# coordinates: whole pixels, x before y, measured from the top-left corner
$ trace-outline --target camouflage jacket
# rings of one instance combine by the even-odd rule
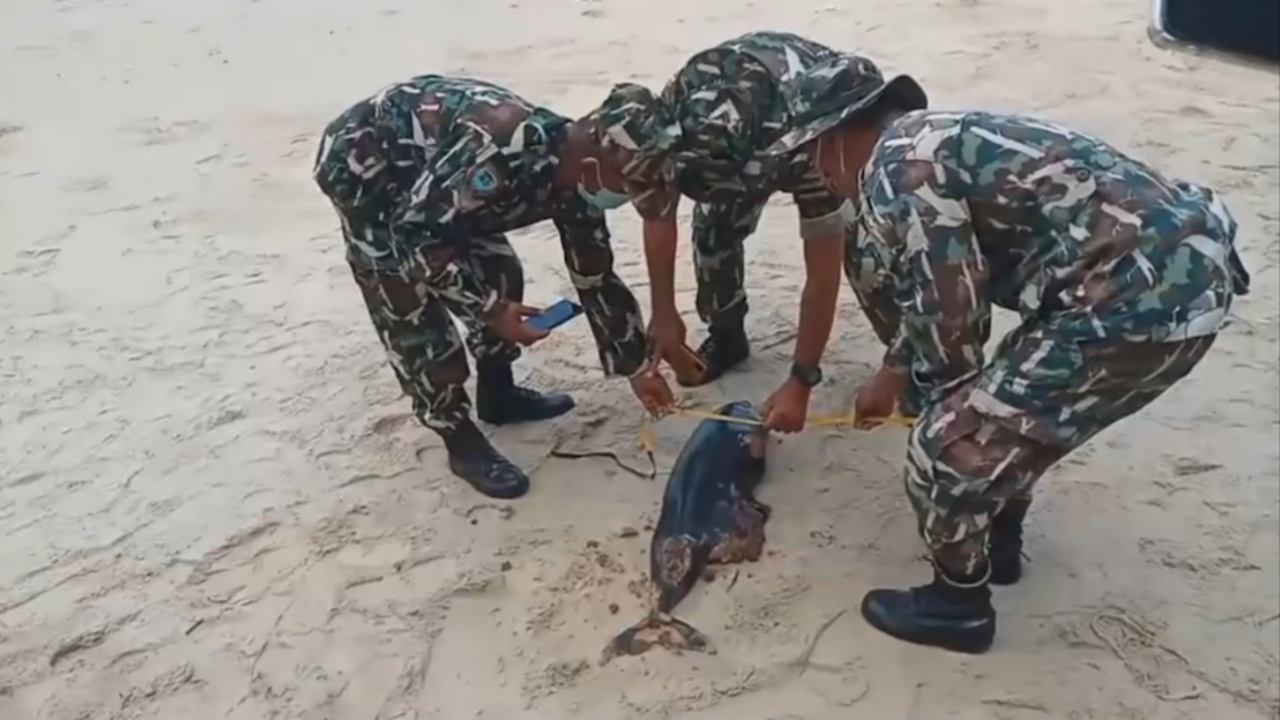
[[[845,202],[827,189],[810,158],[802,151],[782,160],[765,157],[763,152],[789,128],[795,91],[801,74],[820,60],[836,55],[833,49],[789,33],[755,31],[695,54],[665,87],[660,98],[678,120],[682,134],[665,187],[659,192],[651,188],[635,202],[637,210],[647,220],[672,215],[681,194],[698,201],[714,202],[750,197],[763,199],[776,192],[791,193],[799,211],[802,237],[820,236],[840,231],[845,223],[840,212]]]
[[[886,365],[907,369],[936,387],[973,376],[984,363],[980,328],[989,321],[992,304],[1019,312],[1023,319],[1051,318],[1056,336],[1083,341],[1111,340],[1173,342],[1219,332],[1226,322],[1234,296],[1248,293],[1249,277],[1233,246],[1237,225],[1219,197],[1207,188],[1172,180],[1090,136],[1038,120],[995,114],[918,111],[901,117],[884,132],[862,174],[861,185],[865,206],[860,254],[880,269],[903,313],[902,325],[886,356]]]
[[[397,272],[411,266],[427,266],[427,287],[455,315],[482,319],[499,298],[496,290],[485,285],[468,263],[468,238],[506,232],[548,219],[555,223],[568,256],[571,248],[599,257],[599,247],[608,248],[609,234],[603,213],[555,182],[559,147],[570,121],[505,89],[478,80],[425,75],[386,88],[340,115],[325,131],[314,169],[315,181],[335,205],[344,225],[349,261],[372,269]],[[643,327],[630,306],[636,306],[629,290],[613,275],[607,298],[628,307],[618,311],[627,318],[608,318],[614,307],[588,313],[607,371],[628,372],[644,359]],[[601,283],[599,278],[575,278],[575,287]]]

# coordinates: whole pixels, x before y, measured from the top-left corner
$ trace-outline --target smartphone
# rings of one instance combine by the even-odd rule
[[[563,299],[545,308],[541,314],[528,318],[524,323],[529,327],[540,330],[551,331],[575,318],[583,312],[583,308],[572,301]]]

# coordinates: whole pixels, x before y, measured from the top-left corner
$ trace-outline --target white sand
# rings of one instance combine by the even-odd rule
[[[701,0],[440,0],[429,2],[7,0],[0,12],[0,315],[4,327],[0,365],[0,719],[543,719],[820,720],[1276,718],[1280,702],[1277,381],[1278,94],[1275,74],[1158,49],[1146,40],[1146,2],[991,0],[865,2]],[[474,73],[576,116],[601,98],[613,79],[661,84],[692,52],[748,29],[791,29],[916,73],[940,106],[1029,111],[1092,130],[1180,175],[1226,192],[1256,284],[1236,323],[1193,375],[1146,411],[1081,449],[1046,478],[1028,535],[1032,564],[1024,585],[996,592],[1002,632],[992,653],[973,659],[899,644],[865,627],[854,608],[869,586],[917,581],[927,574],[899,482],[903,432],[812,432],[777,444],[763,498],[775,507],[766,559],[695,591],[679,613],[718,642],[718,656],[652,654],[596,666],[603,643],[641,612],[629,585],[645,577],[647,536],[618,537],[653,520],[662,486],[617,471],[608,461],[548,459],[557,438],[580,447],[632,447],[638,419],[623,385],[601,380],[584,322],[576,323],[534,351],[534,380],[577,391],[581,409],[557,423],[494,432],[495,441],[532,473],[535,490],[507,516],[446,474],[440,444],[411,420],[343,262],[335,217],[308,177],[318,132],[340,109],[389,82],[421,72]],[[773,208],[750,244],[751,331],[758,351],[747,370],[699,393],[704,400],[763,398],[785,370],[801,274],[792,208]],[[818,410],[835,410],[874,366],[879,349],[846,290]],[[552,228],[542,225],[514,235],[539,302],[570,290]],[[634,214],[614,216],[620,271],[644,294]],[[659,426],[660,464],[667,468],[694,422],[676,418]],[[820,639],[806,672],[794,664],[825,620],[848,610]],[[686,247],[680,300],[696,329]]]

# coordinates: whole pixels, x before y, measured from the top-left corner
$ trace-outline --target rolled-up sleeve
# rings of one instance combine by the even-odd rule
[[[788,190],[792,196],[799,214],[799,234],[804,241],[845,236],[847,226],[853,222],[855,215],[853,203],[835,195],[826,186],[816,168],[810,165],[808,170],[793,182],[788,184]]]

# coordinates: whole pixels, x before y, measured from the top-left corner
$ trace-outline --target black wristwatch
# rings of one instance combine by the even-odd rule
[[[821,369],[816,365],[810,365],[796,362],[791,365],[790,375],[797,380],[804,386],[808,388],[813,388],[822,382],[823,376]]]

